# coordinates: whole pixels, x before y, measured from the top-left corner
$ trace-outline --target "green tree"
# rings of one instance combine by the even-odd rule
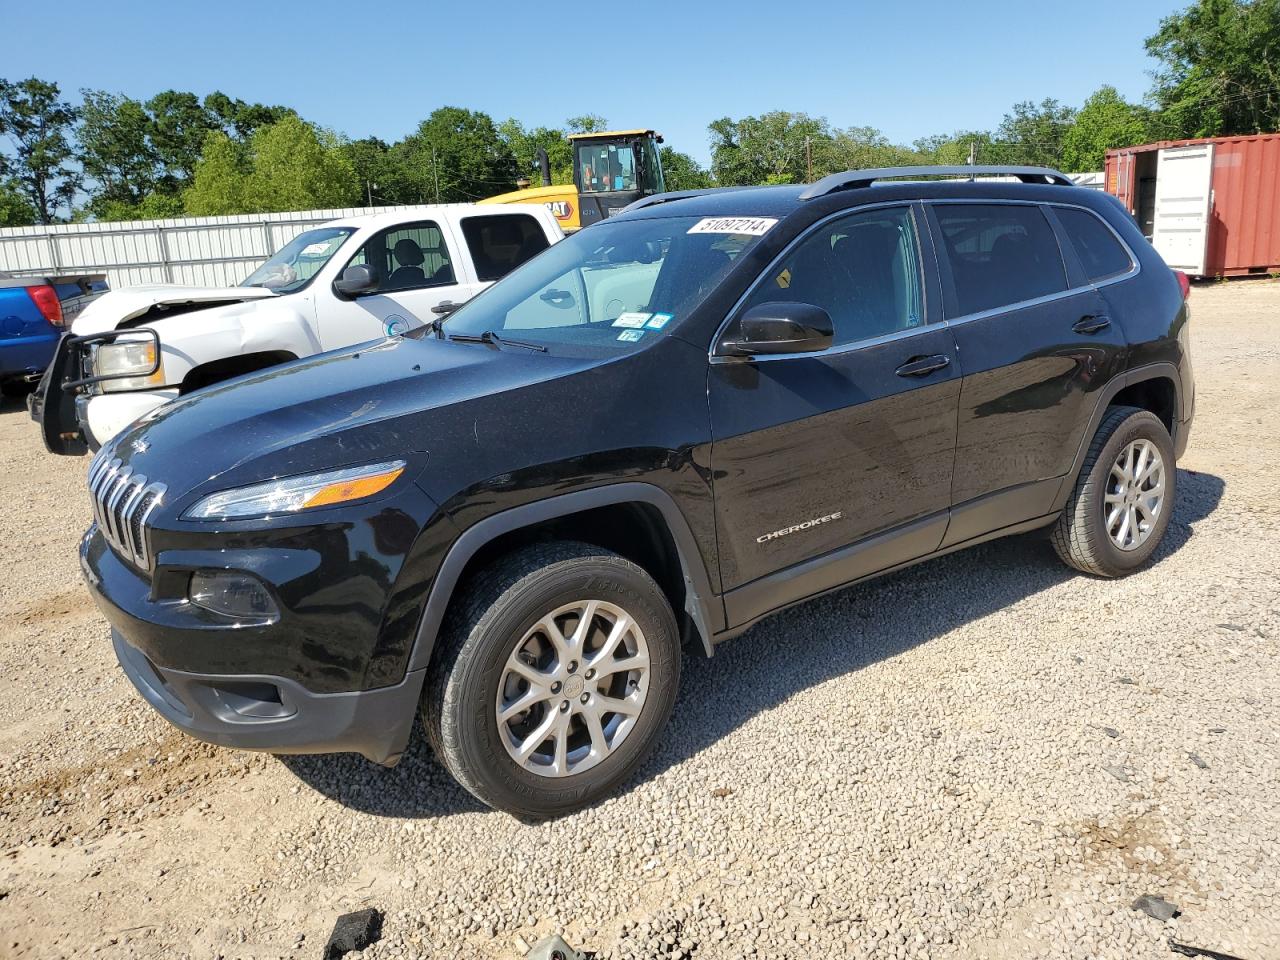
[[[815,143],[831,138],[826,119],[784,111],[773,111],[757,117],[747,117],[737,120],[726,117],[713,121],[708,127],[712,154],[711,171],[716,183],[724,185],[750,185],[804,182],[808,175],[808,157]]]
[[[590,113],[580,115],[568,118],[564,124],[570,133],[596,133],[608,130],[608,121],[601,115]]]
[[[288,117],[298,117],[292,108],[249,103],[228,96],[218,90],[204,97],[203,107],[213,119],[217,127],[240,141],[248,141],[260,128],[272,125]]]
[[[36,221],[36,211],[17,186],[12,180],[0,179],[0,227],[33,225]],[[3,174],[3,163],[0,163],[0,174]],[[5,158],[0,157],[0,162]]]
[[[572,183],[572,147],[565,130],[548,127],[525,128],[516,118],[509,118],[497,126],[498,135],[508,147],[514,159],[517,176],[527,176],[533,186],[541,186],[541,174],[537,156],[538,149],[543,149],[547,152],[553,185]],[[566,126],[573,124],[572,120],[566,122]]]
[[[1160,136],[1170,138],[1198,137],[1268,132],[1280,129],[1280,0],[1199,0],[1191,6],[1162,20],[1157,32],[1146,40],[1146,51],[1160,63],[1151,97],[1160,110]]]
[[[192,178],[208,133],[219,127],[218,120],[193,92],[166,90],[152,97],[144,104],[149,117],[148,137],[155,159],[162,170],[158,179],[165,193],[177,193]]]
[[[156,189],[159,163],[151,144],[151,118],[143,104],[133,99],[95,90],[84,90],[80,125],[77,136],[83,172],[90,182],[89,211],[99,219],[132,219],[137,206]]]
[[[692,156],[665,145],[660,148],[660,159],[664,174],[666,189],[670,191],[707,188],[714,185],[710,172],[697,163]]]
[[[513,189],[517,173],[516,162],[510,148],[499,135],[493,120],[485,113],[445,105],[433,111],[414,132],[392,148],[410,179],[417,199],[436,202],[463,202],[480,199]]]
[[[369,137],[360,140],[344,142],[341,148],[352,164],[361,194],[366,204],[371,200],[374,205],[412,203],[418,200],[411,174],[404,168],[402,155],[391,148],[387,143],[376,137]]]
[[[361,191],[354,167],[342,150],[335,134],[317,129],[294,115],[289,115],[278,122],[260,129],[254,134],[251,143],[251,172],[245,185],[246,201],[251,212],[272,212],[353,206],[359,203]]]
[[[1150,128],[1149,112],[1142,107],[1127,103],[1113,86],[1103,85],[1087,99],[1063,137],[1061,162],[1063,169],[1073,172],[1097,171],[1103,169],[1107,149],[1143,143],[1148,139]]]
[[[992,148],[995,138],[989,131],[958,131],[952,134],[935,135],[915,141],[914,147],[922,163],[940,165],[959,165],[968,164],[971,154],[976,157],[976,163],[983,164],[995,162]]]
[[[1005,116],[988,151],[990,156],[980,162],[1058,167],[1062,162],[1064,139],[1074,120],[1075,110],[1050,97],[1037,104],[1031,101],[1018,102]]]
[[[14,156],[9,165],[12,182],[34,210],[39,223],[54,223],[58,207],[65,205],[69,212],[81,178],[73,163],[72,134],[78,111],[68,102],[61,100],[58,84],[31,78],[17,82],[0,79],[0,134],[7,136],[14,150]]]
[[[183,194],[184,213],[193,216],[225,215],[249,212],[245,183],[252,167],[247,149],[220,130],[208,134],[190,186]]]

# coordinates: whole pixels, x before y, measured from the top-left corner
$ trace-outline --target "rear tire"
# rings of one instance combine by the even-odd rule
[[[529,546],[499,561],[474,579],[447,618],[423,702],[423,722],[437,757],[463,786],[486,805],[526,818],[541,819],[572,812],[607,795],[637,769],[655,746],[674,706],[680,671],[679,631],[665,594],[642,568],[615,554],[587,544],[564,542]]]
[[[1158,546],[1168,526],[1176,496],[1176,468],[1173,443],[1162,421],[1149,411],[1124,406],[1108,409],[1091,443],[1074,489],[1050,537],[1060,558],[1075,569],[1101,577],[1120,577],[1144,565]]]

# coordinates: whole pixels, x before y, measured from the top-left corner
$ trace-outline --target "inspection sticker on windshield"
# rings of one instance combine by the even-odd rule
[[[647,329],[662,329],[669,322],[673,319],[673,315],[669,313],[664,313],[658,312],[651,315],[648,321],[645,325]]]
[[[613,321],[612,326],[616,327],[637,328],[641,328],[645,326],[646,322],[650,320],[650,314],[639,312],[624,312]]]
[[[636,329],[628,329],[621,332],[617,337],[617,341],[634,342],[640,341],[644,335],[644,331]]]
[[[750,217],[718,217],[702,219],[687,231],[688,234],[730,234],[762,236],[778,222],[776,218]]]

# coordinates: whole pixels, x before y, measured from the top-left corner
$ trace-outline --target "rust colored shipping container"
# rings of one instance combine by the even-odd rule
[[[1170,266],[1196,276],[1239,276],[1280,272],[1280,133],[1254,135],[1159,142],[1111,150],[1106,153],[1105,186],[1134,215],[1145,234]]]

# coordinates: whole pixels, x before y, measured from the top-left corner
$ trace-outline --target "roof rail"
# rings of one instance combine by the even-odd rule
[[[975,165],[955,166],[912,166],[865,169],[831,174],[812,184],[798,196],[800,200],[809,200],[840,191],[865,188],[878,181],[899,178],[918,178],[928,176],[971,178],[978,176],[1013,176],[1025,183],[1041,183],[1074,187],[1074,182],[1065,174],[1048,168],[1029,166]]]
[[[758,189],[751,186],[726,186],[719,187],[673,191],[643,197],[631,203],[617,212],[622,213],[634,211],[659,204],[693,197],[725,192]]]

